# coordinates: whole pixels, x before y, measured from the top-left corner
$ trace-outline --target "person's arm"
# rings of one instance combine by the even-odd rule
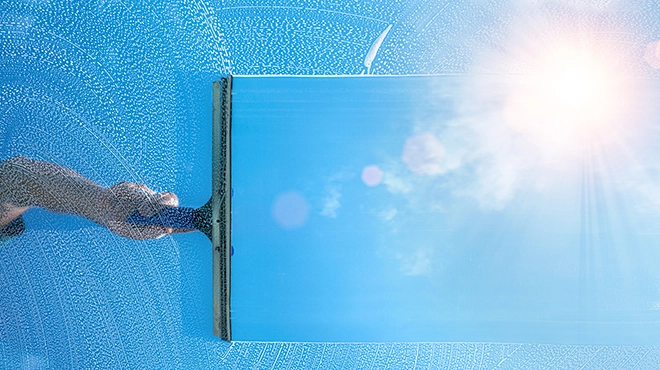
[[[77,215],[91,220],[108,228],[119,235],[135,239],[151,239],[175,232],[185,232],[160,226],[136,226],[125,222],[126,217],[136,210],[146,216],[153,215],[167,206],[178,206],[178,199],[172,192],[156,193],[144,185],[130,182],[122,182],[108,188],[102,186],[69,169],[56,164],[17,156],[0,163],[0,225],[7,223],[31,207],[38,207],[53,212]]]

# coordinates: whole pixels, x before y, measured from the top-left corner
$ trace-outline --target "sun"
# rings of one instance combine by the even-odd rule
[[[597,129],[599,124],[605,121],[607,108],[613,101],[615,97],[612,83],[618,78],[614,74],[607,70],[602,62],[593,56],[587,54],[575,52],[555,55],[546,66],[545,71],[541,71],[538,89],[546,100],[547,109],[557,112],[559,120],[556,124],[570,125],[577,129],[593,126],[592,129]]]
[[[535,145],[549,154],[579,149],[586,143],[598,143],[610,137],[615,132],[625,106],[625,85],[620,72],[608,65],[607,60],[593,51],[576,48],[563,47],[550,50],[532,72],[517,79],[511,88],[511,93],[506,102],[505,113],[507,121],[513,129],[534,141]]]

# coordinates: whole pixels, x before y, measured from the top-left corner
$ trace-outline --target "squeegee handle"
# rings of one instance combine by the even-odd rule
[[[182,229],[193,230],[197,229],[194,224],[195,213],[196,209],[187,207],[167,207],[158,213],[149,217],[141,215],[138,211],[136,211],[127,217],[126,222],[137,225],[155,225]]]

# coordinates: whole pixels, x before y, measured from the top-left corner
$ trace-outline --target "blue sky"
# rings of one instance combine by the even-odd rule
[[[540,117],[523,117],[532,125],[521,127],[513,107],[521,88],[529,85],[526,76],[438,76],[434,77],[351,77],[345,78],[237,77],[234,84],[233,117],[234,244],[238,251],[233,262],[233,320],[236,338],[256,340],[420,341],[496,341],[583,342],[649,335],[658,328],[649,324],[645,335],[634,328],[636,322],[658,316],[659,289],[635,282],[659,274],[660,270],[643,262],[660,257],[653,247],[656,237],[640,227],[657,219],[660,209],[648,202],[659,194],[652,172],[657,151],[649,146],[655,134],[652,103],[659,93],[655,84],[635,84],[634,103],[621,109],[637,109],[636,121],[600,120],[598,126],[578,130]],[[588,127],[583,113],[543,95],[543,104],[549,99],[565,121]],[[614,331],[607,326],[622,321],[628,325]],[[534,94],[525,89],[526,99]]]

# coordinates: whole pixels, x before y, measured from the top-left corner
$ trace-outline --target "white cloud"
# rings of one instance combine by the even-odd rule
[[[428,249],[420,248],[409,254],[396,253],[396,257],[401,264],[400,269],[403,274],[407,276],[414,276],[427,275],[432,272],[432,250]]]
[[[382,211],[378,214],[381,219],[385,221],[390,221],[398,214],[398,210],[395,208],[389,208]]]
[[[340,200],[342,196],[337,187],[331,187],[328,194],[323,201],[324,203],[323,208],[320,214],[327,217],[332,218],[337,218],[337,213],[341,206]]]
[[[477,182],[472,190],[472,194],[477,200],[482,208],[487,209],[501,209],[512,199],[518,187],[521,186],[519,176],[523,169],[515,163],[501,161],[491,166],[479,166],[477,177]]]
[[[397,198],[405,201],[406,206],[397,205],[397,211],[385,210],[377,214],[384,224],[383,255],[398,262],[401,273],[412,276],[428,274],[445,261],[443,248],[436,246],[421,249],[418,242],[405,246],[394,246],[398,240],[411,240],[401,236],[408,220],[422,212],[448,212],[465,209],[475,204],[483,210],[496,211],[506,207],[519,196],[523,197],[557,184],[580,171],[583,159],[582,146],[569,143],[561,137],[547,138],[557,129],[550,124],[540,131],[538,121],[545,123],[550,119],[537,120],[524,116],[525,131],[514,124],[510,114],[514,94],[525,96],[526,90],[516,86],[525,74],[533,75],[551,57],[547,55],[567,41],[573,42],[571,47],[594,53],[594,58],[622,67],[625,72],[631,64],[630,56],[639,55],[641,51],[630,49],[642,43],[627,42],[623,39],[593,40],[578,35],[598,34],[598,30],[589,27],[601,23],[580,21],[599,18],[594,7],[574,8],[567,6],[565,18],[550,14],[544,4],[554,1],[530,1],[529,8],[513,9],[510,21],[499,31],[502,37],[494,37],[492,48],[484,47],[473,66],[474,75],[437,77],[437,85],[429,87],[428,94],[417,99],[419,111],[413,112],[409,138],[403,138],[398,152],[391,154],[391,161],[380,165],[384,172],[383,183],[388,191]],[[650,181],[636,185],[639,193],[660,210],[660,187]],[[613,39],[627,33],[612,32]],[[619,24],[612,27],[615,32],[623,29]],[[570,0],[553,3],[578,3]]]
[[[473,198],[484,211],[502,209],[522,191],[536,189],[539,183],[555,181],[550,176],[581,164],[583,138],[587,129],[567,129],[557,124],[568,120],[560,107],[543,110],[551,115],[523,115],[523,122],[514,121],[511,115],[512,107],[516,97],[525,102],[539,98],[528,93],[529,77],[545,72],[546,64],[557,58],[556,52],[563,57],[582,52],[589,54],[595,64],[608,71],[611,66],[618,66],[623,73],[627,73],[631,55],[639,55],[639,50],[634,52],[617,31],[605,44],[601,39],[575,38],[576,34],[584,34],[570,20],[595,19],[599,16],[593,6],[577,9],[567,5],[565,18],[554,17],[543,5],[549,2],[567,4],[577,2],[563,1],[529,1],[529,6],[516,7],[513,14],[519,15],[500,31],[502,36],[494,39],[494,47],[484,47],[473,63],[474,74],[455,77],[435,78],[436,83],[428,89],[428,95],[419,100],[419,109],[414,116],[412,135],[402,147],[402,161],[413,174],[399,172],[394,176],[388,171],[385,182],[389,191],[406,197],[411,205],[440,209],[447,202],[457,200],[456,196]],[[612,124],[610,130],[601,129],[590,137],[603,143],[619,139],[619,126]],[[627,122],[621,119],[627,111],[608,102],[608,109],[616,109],[611,116],[618,122]],[[619,100],[624,101],[625,89],[614,89]],[[613,22],[612,30],[623,30],[623,23]],[[598,23],[585,23],[584,28],[588,29]],[[540,87],[536,86],[530,90],[535,93]],[[592,0],[591,4],[604,3]],[[436,117],[430,112],[438,111]]]
[[[388,191],[394,194],[404,194],[409,193],[412,189],[413,185],[411,181],[405,177],[397,175],[395,172],[398,172],[394,169],[386,170],[383,177],[383,184],[387,187]]]
[[[502,90],[490,81],[491,91],[483,92],[483,86],[474,83],[469,76],[462,79],[443,80],[444,85],[431,87],[440,98],[447,89],[452,91],[451,98],[437,99],[445,108],[453,105],[458,115],[451,118],[437,117],[426,121],[418,119],[413,130],[424,134],[412,136],[404,145],[400,166],[387,166],[383,183],[391,193],[405,196],[411,207],[424,207],[429,211],[438,211],[446,209],[447,202],[455,202],[466,197],[476,200],[483,210],[502,209],[515,195],[517,190],[524,186],[529,179],[529,171],[542,160],[527,152],[529,148],[519,142],[520,138],[506,122],[501,105],[494,104]]]
[[[412,172],[417,175],[437,175],[444,172],[443,160],[445,151],[443,147],[433,134],[427,132],[422,134],[409,137],[405,142],[402,157],[402,161],[408,168]]]

